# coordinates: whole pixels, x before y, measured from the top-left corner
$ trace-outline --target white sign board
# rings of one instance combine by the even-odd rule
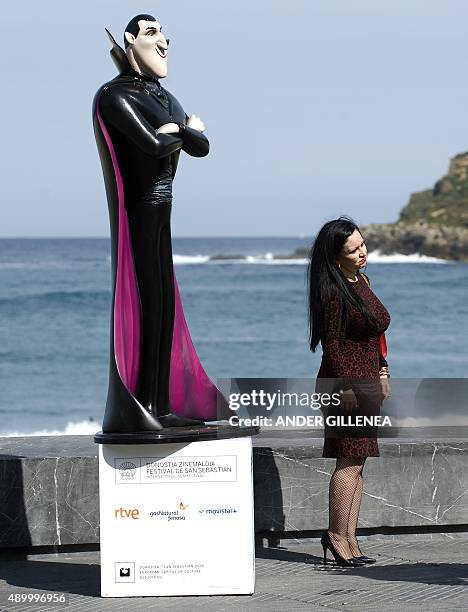
[[[101,595],[105,597],[232,594],[250,594],[254,592],[255,561],[253,511],[252,445],[250,436],[188,443],[129,445],[100,445],[99,465],[101,566]]]

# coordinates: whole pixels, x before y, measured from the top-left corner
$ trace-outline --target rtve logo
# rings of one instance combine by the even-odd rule
[[[119,508],[114,510],[114,517],[117,518],[130,518],[135,520],[140,518],[139,514],[139,510],[135,508],[128,509],[121,507]]]

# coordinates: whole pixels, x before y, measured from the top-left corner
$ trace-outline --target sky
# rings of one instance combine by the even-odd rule
[[[171,41],[168,76],[162,84],[178,98],[186,112],[201,116],[212,148],[208,157],[199,160],[182,155],[174,185],[172,227],[174,236],[224,236],[313,235],[325,221],[344,213],[352,216],[358,224],[394,222],[411,193],[429,187],[447,170],[449,157],[468,149],[466,113],[468,98],[468,54],[466,50],[468,3],[457,0],[395,0],[388,2],[372,0],[256,0],[231,2],[180,0],[141,3],[103,0],[68,3],[46,0],[17,9],[10,2],[2,8],[1,34],[4,51],[0,60],[4,77],[0,119],[2,162],[0,236],[105,236],[109,234],[106,195],[92,128],[91,107],[95,91],[116,74],[104,28],[108,28],[121,41],[125,25],[135,15],[145,11],[157,17]]]

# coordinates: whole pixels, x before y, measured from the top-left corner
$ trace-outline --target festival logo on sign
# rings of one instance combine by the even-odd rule
[[[121,481],[133,481],[135,478],[137,470],[137,465],[133,461],[127,460],[122,460],[115,466],[118,470]]]
[[[137,457],[122,457],[118,458],[114,458],[114,465],[115,483],[118,484],[131,485],[140,484],[141,478],[141,458]]]
[[[218,456],[206,456],[200,457],[194,456],[149,457],[141,458],[141,483],[167,482],[235,482],[237,479],[237,460],[236,456],[230,455],[222,455]]]

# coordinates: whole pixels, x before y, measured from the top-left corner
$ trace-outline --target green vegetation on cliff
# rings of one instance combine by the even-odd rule
[[[451,159],[448,173],[435,183],[434,188],[412,194],[408,203],[401,211],[399,221],[404,224],[421,222],[431,225],[464,228],[468,228],[468,152],[457,155]]]

